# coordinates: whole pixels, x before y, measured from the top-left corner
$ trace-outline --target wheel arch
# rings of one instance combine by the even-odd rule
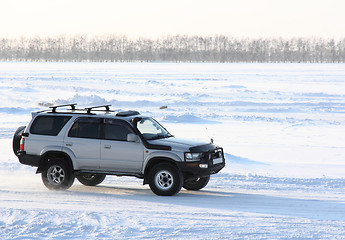
[[[41,173],[43,172],[46,165],[50,160],[55,159],[59,159],[69,166],[72,172],[74,170],[73,165],[72,159],[71,158],[67,153],[59,151],[47,151],[41,156],[38,167],[36,173]]]
[[[148,184],[148,177],[149,173],[153,166],[158,165],[156,164],[166,163],[171,165],[177,169],[178,171],[179,169],[177,162],[173,159],[168,157],[152,157],[147,163],[144,170],[144,184]]]

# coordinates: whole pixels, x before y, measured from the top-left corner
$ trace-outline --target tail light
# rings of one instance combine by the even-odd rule
[[[24,151],[25,138],[23,136],[20,141],[20,151]]]

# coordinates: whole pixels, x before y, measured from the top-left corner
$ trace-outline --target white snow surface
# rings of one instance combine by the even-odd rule
[[[260,64],[158,63],[40,63],[0,62],[0,239],[345,239],[345,234],[345,64]],[[12,151],[12,136],[17,127],[25,125],[30,121],[32,111],[45,109],[44,104],[77,103],[81,107],[111,103],[114,110],[137,110],[158,120],[175,136],[209,142],[212,137],[216,144],[223,147],[226,153],[226,167],[218,174],[212,176],[208,187],[196,192],[184,190],[174,197],[162,197],[154,195],[147,185],[142,185],[142,179],[108,176],[104,182],[96,187],[86,187],[77,182],[67,191],[51,191],[45,188],[34,168],[20,164]]]

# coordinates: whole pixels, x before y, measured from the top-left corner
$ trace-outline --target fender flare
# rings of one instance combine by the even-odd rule
[[[172,165],[179,170],[179,164],[177,164],[182,162],[180,158],[175,154],[168,152],[170,153],[165,155],[167,156],[162,156],[161,153],[157,152],[157,154],[151,154],[145,159],[143,167],[144,183],[144,184],[148,184],[148,176],[151,168],[155,165],[161,163],[168,163]]]
[[[65,153],[67,152],[52,150],[48,150],[50,151],[46,151],[45,153],[41,155],[38,167],[36,173],[41,173],[44,169],[46,165],[46,163],[50,160],[48,159],[57,158],[62,158],[70,168],[73,173],[74,169],[74,165],[72,160],[69,154]]]

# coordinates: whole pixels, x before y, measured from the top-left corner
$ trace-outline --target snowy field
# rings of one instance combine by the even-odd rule
[[[345,239],[345,64],[227,64],[119,63],[0,63],[0,239]],[[197,192],[182,190],[178,195],[171,197],[160,197],[153,194],[147,185],[143,186],[141,180],[133,178],[108,176],[103,184],[96,187],[86,187],[76,182],[67,192],[48,191],[33,168],[19,164],[12,151],[11,143],[14,130],[30,121],[32,111],[45,109],[48,104],[59,104],[78,103],[79,108],[110,103],[115,110],[137,110],[158,120],[175,136],[206,141],[212,139],[225,150],[227,166],[219,174],[214,175],[206,188]]]

